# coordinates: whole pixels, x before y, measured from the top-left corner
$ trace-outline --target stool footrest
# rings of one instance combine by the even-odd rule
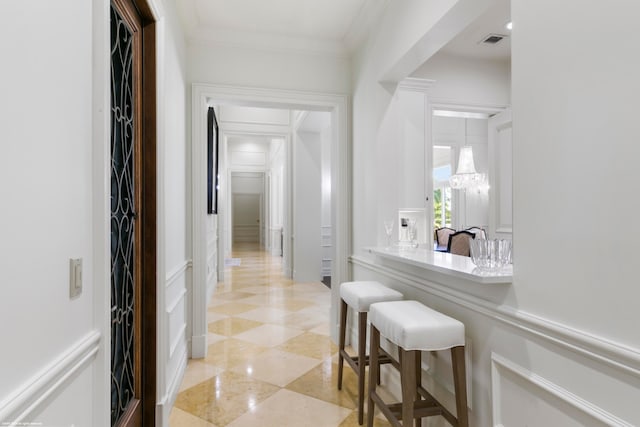
[[[340,353],[348,364],[353,369],[357,372],[360,360],[360,356],[351,356],[344,350],[340,350]],[[389,354],[381,350],[381,354],[378,359],[378,363],[382,365],[390,363],[395,364],[397,363]],[[365,366],[369,366],[370,362],[370,356],[366,355],[364,359]]]
[[[422,387],[418,387],[417,391],[425,400],[414,401],[414,410],[413,414],[414,418],[419,418],[442,415],[452,426],[457,426],[458,422],[456,418],[431,395],[427,390]],[[395,426],[402,426],[399,422],[402,418],[402,403],[387,404],[382,399],[375,391],[370,391],[370,396],[377,406],[389,420],[393,420],[392,423]]]
[[[443,406],[423,387],[419,386],[416,391],[420,394],[421,397],[425,399],[425,402],[432,402],[440,408],[440,414],[451,424],[455,426],[458,425],[457,418]]]
[[[432,416],[442,415],[442,408],[438,405],[433,402],[429,403],[430,402],[420,401],[414,403],[414,418],[420,418]],[[402,420],[402,405],[403,404],[399,403],[388,405],[390,411],[398,420]]]

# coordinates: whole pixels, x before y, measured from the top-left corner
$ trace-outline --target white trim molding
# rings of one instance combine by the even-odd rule
[[[71,347],[56,359],[41,370],[21,387],[0,403],[0,424],[9,423],[9,425],[16,425],[24,420],[35,411],[52,396],[61,392],[73,375],[87,367],[95,357],[99,350],[101,334],[95,329]]]
[[[497,427],[503,427],[501,416],[502,389],[500,380],[510,375],[518,378],[531,386],[539,392],[547,393],[569,405],[596,421],[603,423],[610,426],[632,427],[632,425],[586,400],[541,376],[524,368],[502,356],[492,352],[491,359],[492,407],[493,425]]]
[[[333,270],[333,278],[337,283],[345,281],[349,278],[349,268],[348,257],[351,252],[351,172],[350,103],[348,95],[220,85],[196,83],[192,84],[192,131],[191,152],[192,168],[192,213],[193,271],[192,314],[193,322],[192,357],[206,357],[206,271],[205,212],[206,190],[204,186],[206,173],[204,148],[206,144],[196,143],[205,139],[206,133],[206,107],[212,103],[221,104],[259,105],[268,108],[286,108],[292,110],[307,110],[330,111],[332,120],[331,175],[332,200],[331,205],[335,211],[336,222],[333,226],[334,245],[332,257],[334,261]],[[331,311],[332,337],[337,338],[337,314],[336,309],[338,296],[337,291],[331,293],[334,303]],[[285,223],[285,256],[288,247],[286,238],[291,236],[290,227]],[[225,160],[222,154],[219,159]]]
[[[166,288],[170,286],[190,268],[192,267],[192,260],[186,260],[183,264],[179,266],[172,271],[166,275],[165,284]]]
[[[353,264],[361,267],[417,289],[423,291],[517,329],[523,333],[529,334],[598,362],[617,369],[627,374],[640,378],[640,349],[633,348],[555,322],[505,305],[499,305],[472,295],[409,273],[380,265],[369,259],[361,256],[352,256],[350,259]]]

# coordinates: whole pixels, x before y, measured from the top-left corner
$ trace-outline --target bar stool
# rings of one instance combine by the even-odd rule
[[[364,395],[365,366],[369,364],[369,358],[365,355],[366,347],[367,313],[371,304],[386,301],[396,301],[404,298],[401,293],[374,281],[343,282],[340,287],[341,305],[340,314],[339,347],[338,378],[338,390],[342,390],[343,364],[345,359],[358,376],[358,414],[359,424],[363,425]],[[348,306],[358,312],[358,351],[357,356],[350,356],[345,350],[345,343],[346,323]],[[391,358],[384,352],[377,363],[391,363]]]
[[[375,403],[393,426],[409,426],[414,418],[416,427],[421,425],[420,418],[437,415],[442,415],[453,427],[468,427],[465,363],[464,351],[465,339],[464,326],[461,322],[429,308],[418,301],[401,301],[377,303],[370,306],[370,321],[371,325],[370,346],[369,392],[367,426],[372,427]],[[451,349],[457,419],[421,385],[421,351],[435,351]],[[402,403],[386,404],[376,392],[376,380],[379,376],[379,367],[378,363],[381,335],[398,347],[402,396]]]

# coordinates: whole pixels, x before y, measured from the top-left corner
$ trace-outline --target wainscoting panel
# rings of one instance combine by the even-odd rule
[[[321,226],[321,232],[322,260],[322,276],[331,276],[332,264],[332,260],[331,258],[333,250],[332,237],[332,227],[329,225]]]
[[[537,427],[560,426],[566,427],[581,426],[626,426],[631,427],[632,425],[546,379],[493,352],[491,371],[492,379],[493,425],[497,427],[521,425],[523,420],[527,421],[527,427]]]
[[[168,425],[168,416],[176,396],[185,371],[188,357],[188,331],[189,321],[187,317],[189,301],[186,299],[189,294],[192,265],[192,261],[186,261],[167,274],[165,283],[166,293],[164,314],[165,318],[164,322],[165,328],[162,341],[164,348],[160,349],[161,355],[160,361],[164,364],[160,368],[165,370],[166,388],[163,392],[162,397],[158,402],[156,414],[157,418],[157,425]]]
[[[101,335],[98,331],[92,331],[45,367],[21,387],[0,403],[0,425],[16,425],[30,418],[35,413],[39,411],[50,402],[60,396],[76,375],[90,365],[98,353]]]

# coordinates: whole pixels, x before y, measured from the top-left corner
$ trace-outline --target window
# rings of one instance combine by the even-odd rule
[[[452,147],[444,146],[434,146],[433,151],[433,192],[433,204],[434,210],[433,214],[434,222],[434,229],[445,227],[452,227],[452,191],[449,182],[449,178],[452,172],[452,155],[453,151]]]

